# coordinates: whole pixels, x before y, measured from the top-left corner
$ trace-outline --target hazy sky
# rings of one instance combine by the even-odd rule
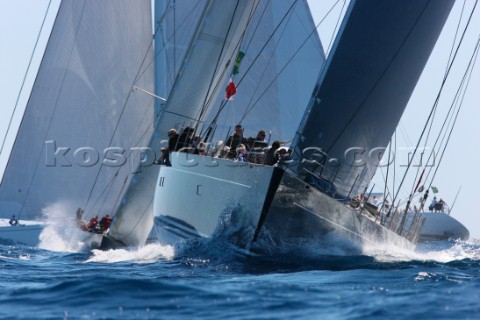
[[[0,156],[0,173],[3,171],[12,142],[30,92],[58,5],[60,0],[51,1],[49,15],[19,100],[12,119],[12,114],[16,104],[41,25],[50,0],[0,0],[0,42],[2,46],[0,53],[0,95],[2,102],[0,109],[0,141],[3,145],[5,135],[11,121],[9,134]],[[447,203],[452,204],[458,189],[462,188],[452,212],[454,217],[465,224],[475,238],[480,239],[480,209],[475,203],[480,175],[480,155],[478,137],[480,137],[480,72],[478,64],[474,69],[469,89],[466,94],[452,137],[433,184],[439,189],[438,197],[442,197]],[[464,1],[457,0],[448,21],[413,95],[397,130],[397,185],[408,159],[408,148],[414,147],[437,95],[445,71]],[[477,8],[465,40],[443,94],[430,139],[427,143],[427,147],[433,145],[438,129],[442,123],[443,115],[449,107],[477,40],[480,29],[480,12]],[[342,7],[342,0],[336,8],[321,25],[319,30],[325,49],[329,47],[330,40]],[[326,12],[336,1],[332,0],[310,0],[309,3],[315,20],[319,21],[324,17]],[[383,183],[382,174],[378,173],[374,180],[376,192],[383,192]],[[475,0],[466,0],[463,26]],[[416,171],[411,169],[405,190],[409,190],[413,184]],[[398,197],[405,199],[408,195],[408,191],[402,191]]]

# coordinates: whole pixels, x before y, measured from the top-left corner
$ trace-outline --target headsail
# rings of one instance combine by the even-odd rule
[[[326,65],[321,74],[309,106],[309,111],[304,118],[295,141],[295,160],[299,160],[298,173],[308,177],[331,193],[340,196],[353,196],[363,191],[370,181],[375,172],[383,151],[392,135],[440,33],[454,2],[450,0],[389,1],[355,0],[351,3]]]
[[[0,212],[25,217],[38,217],[47,205],[61,200],[72,209],[72,217],[75,208],[87,206],[87,211],[111,210],[117,194],[122,190],[123,183],[130,171],[128,164],[112,161],[102,165],[104,158],[112,158],[112,153],[105,153],[105,148],[114,147],[126,150],[125,156],[129,153],[130,147],[140,144],[147,128],[145,119],[153,113],[151,97],[130,95],[133,83],[153,91],[153,70],[147,71],[142,69],[143,60],[151,60],[151,5],[149,0],[116,0],[94,1],[63,0],[61,5],[8,162],[0,189]]]

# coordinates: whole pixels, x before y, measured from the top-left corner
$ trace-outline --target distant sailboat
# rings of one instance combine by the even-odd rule
[[[444,200],[439,199],[437,203],[437,199],[435,196],[428,208],[429,209],[421,213],[425,220],[425,222],[420,233],[418,241],[421,242],[441,241],[450,240],[468,240],[470,236],[469,230],[459,221],[450,215],[453,205],[450,207]]]
[[[272,166],[178,152],[171,153],[171,166],[162,166],[159,171],[154,203],[155,219],[155,231],[162,242],[175,243],[198,237],[210,237],[223,231],[226,223],[230,226],[228,240],[238,247],[257,252],[272,252],[280,243],[299,244],[310,241],[318,245],[332,237],[355,246],[366,244],[391,244],[406,248],[413,248],[417,240],[423,221],[408,216],[400,211],[393,212],[384,224],[352,207],[352,197],[365,192],[377,168],[380,158],[391,137],[452,7],[454,1],[359,1],[351,1],[331,53],[321,72],[308,107],[293,140],[291,159],[286,165]]]
[[[44,223],[37,221],[27,221],[7,219],[0,219],[0,243],[18,243],[31,246],[37,246],[39,242],[39,237],[44,227]]]
[[[422,228],[418,241],[423,242],[453,240],[468,240],[470,236],[469,230],[460,222],[456,219],[445,212],[423,212],[421,216],[425,217],[425,222]]]

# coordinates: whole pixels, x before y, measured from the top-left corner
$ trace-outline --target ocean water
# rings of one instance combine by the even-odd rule
[[[153,244],[138,248],[103,251],[95,250],[79,250],[78,246],[63,242],[60,238],[43,236],[40,248],[33,248],[20,245],[0,245],[0,319],[411,319],[480,319],[480,240],[461,242],[450,241],[418,246],[415,252],[407,252],[392,248],[370,248],[369,255],[352,256],[313,252],[275,258],[245,257],[213,240],[197,241],[178,248]]]

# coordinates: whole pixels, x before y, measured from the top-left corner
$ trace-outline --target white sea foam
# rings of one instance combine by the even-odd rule
[[[376,260],[384,262],[414,261],[433,261],[443,263],[447,263],[453,261],[468,259],[476,260],[480,259],[480,241],[473,239],[466,241],[458,241],[454,242],[450,241],[444,241],[418,244],[415,250],[402,249],[392,245],[387,245],[383,246],[379,245],[373,245],[368,247],[364,247],[364,254],[375,257]]]
[[[331,256],[344,257],[360,255],[373,257],[376,261],[383,262],[433,261],[441,263],[445,263],[467,259],[480,260],[480,240],[458,241],[443,241],[427,243],[420,243],[414,248],[400,247],[392,243],[385,242],[385,244],[373,243],[369,243],[361,245],[357,245],[343,236],[332,233],[322,237],[305,239],[290,239],[284,242],[272,244],[264,234],[264,237],[256,243],[263,247],[273,244],[273,248],[265,251],[274,256],[277,254],[293,253],[296,257],[300,256],[304,256],[308,258],[316,258],[324,256]]]
[[[40,235],[40,239],[39,248],[59,252],[77,252],[85,250],[86,246],[84,233],[77,227],[75,217],[75,208],[67,202],[56,202],[43,209],[43,214],[45,222],[45,226]]]
[[[132,261],[136,263],[150,263],[162,260],[172,260],[175,255],[175,249],[171,246],[166,246],[159,244],[149,244],[138,248],[120,249],[113,249],[105,251],[99,250],[92,250],[93,256],[85,262],[112,263],[128,261]]]

